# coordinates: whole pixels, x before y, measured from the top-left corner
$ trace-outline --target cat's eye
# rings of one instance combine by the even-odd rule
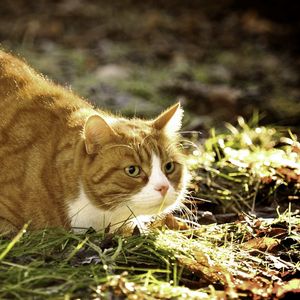
[[[128,176],[133,177],[138,177],[140,175],[141,171],[140,167],[138,166],[132,165],[130,166],[129,166],[125,168],[125,172]]]
[[[174,162],[170,161],[171,162],[166,163],[164,167],[164,170],[166,174],[169,174],[173,172],[175,168],[175,166]]]

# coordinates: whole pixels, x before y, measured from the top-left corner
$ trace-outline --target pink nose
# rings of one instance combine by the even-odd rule
[[[165,196],[169,188],[169,185],[163,184],[158,186],[154,189],[160,192],[162,196]]]

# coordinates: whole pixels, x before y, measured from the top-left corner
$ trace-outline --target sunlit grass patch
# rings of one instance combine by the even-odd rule
[[[276,129],[271,127],[259,126],[255,120],[249,125],[240,116],[237,127],[227,123],[227,133],[217,133],[212,129],[209,137],[203,145],[199,145],[194,150],[188,161],[192,170],[193,176],[192,190],[196,192],[196,199],[202,199],[220,205],[219,212],[227,212],[254,211],[260,203],[274,205],[274,211],[277,205],[282,205],[284,211],[289,200],[299,200],[300,192],[300,144],[297,140],[297,136],[286,129]],[[282,193],[276,195],[277,190]]]

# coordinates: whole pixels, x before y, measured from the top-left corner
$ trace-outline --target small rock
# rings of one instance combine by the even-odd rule
[[[129,77],[130,73],[128,69],[122,66],[113,64],[107,64],[109,65],[102,66],[98,68],[95,72],[96,78],[103,81],[107,80],[118,79],[125,79]]]
[[[207,211],[198,211],[197,213],[198,223],[204,225],[204,224],[208,224],[217,223],[216,217],[211,213],[213,212]]]

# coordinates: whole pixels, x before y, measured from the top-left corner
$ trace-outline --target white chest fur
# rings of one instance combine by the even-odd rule
[[[80,189],[80,193],[77,199],[74,200],[69,206],[69,210],[68,214],[71,221],[71,226],[76,229],[83,229],[87,228],[92,227],[96,230],[99,230],[106,227],[109,223],[109,221],[105,219],[107,212],[98,208],[91,203],[84,191],[82,187]]]
[[[79,232],[90,227],[94,228],[97,231],[105,229],[109,224],[112,230],[116,229],[129,222],[127,221],[133,218],[132,212],[129,208],[125,207],[121,207],[111,211],[109,210],[103,210],[95,206],[88,198],[88,197],[81,186],[79,195],[69,206],[68,215],[71,221],[71,225],[74,230],[75,231]],[[137,219],[134,223],[140,222]]]

